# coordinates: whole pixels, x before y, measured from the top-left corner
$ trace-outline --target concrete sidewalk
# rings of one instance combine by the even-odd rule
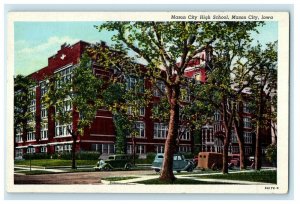
[[[198,176],[216,175],[221,174],[223,173],[219,172],[218,173],[190,174],[186,174],[182,175],[178,174],[175,174],[176,178],[182,178],[200,181],[209,182],[215,182],[227,184],[232,184],[251,185],[275,185],[272,183],[255,182],[249,181],[234,180],[224,179],[215,179],[199,178]],[[139,178],[128,179],[124,180],[114,181],[109,181],[104,179],[100,181],[104,184],[138,184],[136,182],[144,181],[154,179],[158,179],[160,175],[140,175]],[[256,170],[243,170],[245,171],[240,171],[230,172],[231,174],[238,173],[254,172]],[[261,171],[276,170],[276,168],[275,168],[272,168],[268,169],[264,169]],[[139,184],[140,185],[145,185],[143,184]]]
[[[47,169],[43,167],[33,166],[31,167],[31,171],[43,171],[56,173],[67,172],[67,171],[60,169]],[[16,166],[13,168],[17,168],[21,170],[15,170],[14,173],[17,174],[22,174],[22,172],[26,171],[30,171],[30,167],[28,166]]]

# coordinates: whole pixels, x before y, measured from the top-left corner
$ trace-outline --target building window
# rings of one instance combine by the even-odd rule
[[[100,154],[111,154],[115,153],[115,145],[113,144],[103,144],[99,143],[101,144],[92,144],[92,150],[94,151],[98,151],[102,153]]]
[[[155,145],[156,154],[157,153],[164,153],[164,145]]]
[[[17,129],[16,127],[16,134],[15,139],[17,143],[19,142],[23,142],[22,136],[23,136],[22,128],[18,127]]]
[[[43,140],[47,140],[48,138],[48,124],[46,123],[42,123],[41,126],[41,139]]]
[[[213,143],[214,141],[213,133],[213,129],[206,126],[206,128],[202,128],[202,142],[206,144],[207,143]]]
[[[46,81],[41,81],[40,84],[41,93],[41,97],[43,97],[46,93],[47,92]]]
[[[130,115],[136,115],[137,111],[135,111],[136,109],[130,106],[127,108],[127,114]],[[145,107],[141,107],[138,111],[139,116],[145,116]]]
[[[42,146],[40,150],[41,153],[47,153],[47,147],[46,146]]]
[[[252,128],[251,119],[252,118],[246,117],[243,118],[244,127],[247,128]]]
[[[48,112],[45,106],[42,106],[41,109],[41,118],[43,119],[47,119],[48,113]]]
[[[23,150],[21,149],[16,149],[15,152],[15,156],[18,157],[22,157],[23,155]]]
[[[231,153],[234,154],[239,154],[239,147],[237,146],[232,146],[232,148],[230,149],[232,149]]]
[[[62,145],[56,145],[55,148],[55,152],[59,153],[62,152],[71,152],[72,148],[72,144],[64,144]]]
[[[153,91],[153,95],[157,97],[160,97],[164,95],[165,91],[165,84],[161,81],[157,81],[154,87]]]
[[[154,123],[154,138],[159,139],[165,139],[167,137],[168,129],[168,125],[161,123]]]
[[[145,154],[146,152],[146,146],[144,145],[135,145],[135,153],[139,155],[141,154]],[[133,154],[133,145],[127,145],[127,154]]]
[[[182,145],[182,147],[180,144],[179,148],[179,152],[191,152],[191,147],[186,145]]]
[[[59,104],[57,104],[56,109],[56,113],[59,114],[59,111],[68,112],[72,110],[72,104],[71,100],[67,99],[64,100],[64,101]],[[59,108],[61,109],[58,109]]]
[[[136,122],[135,121],[135,126],[137,133],[136,137],[140,137],[144,138],[145,136],[145,126],[144,122],[138,122],[140,121]]]
[[[245,154],[247,155],[251,155],[252,151],[252,148],[250,147],[245,147]]]
[[[181,137],[181,140],[188,140],[188,142],[191,138],[190,137],[190,130],[189,129],[184,127],[180,127],[181,130],[184,131],[184,132]]]
[[[73,73],[73,67],[71,66],[59,71],[59,72],[56,73],[56,75],[58,78],[58,80],[56,82],[56,87],[59,88],[60,88],[62,84],[68,83],[72,81],[72,75],[73,77],[72,71]]]
[[[250,113],[249,103],[243,103],[243,112],[246,113]]]
[[[217,122],[221,121],[221,116],[220,112],[216,111],[214,114],[214,120]]]
[[[234,129],[232,127],[231,132],[231,142],[234,143],[238,143],[237,135],[236,134]]]
[[[27,148],[27,152],[28,154],[32,154],[35,153],[35,148],[33,147],[31,148]]]
[[[35,132],[27,132],[27,141],[31,141],[35,140]]]
[[[56,137],[71,136],[71,135],[67,129],[70,129],[72,132],[72,125],[70,124],[60,124],[59,122],[55,122],[56,127],[55,131],[55,135]]]
[[[35,93],[36,95],[35,91],[35,87],[31,88],[31,89],[29,93],[29,97],[31,98],[30,104],[28,108],[29,112],[31,115],[30,120],[29,118],[28,122],[31,123],[35,122],[36,106],[36,98]]]
[[[252,144],[252,133],[250,132],[245,132],[243,133],[244,139],[245,144]]]
[[[126,79],[126,90],[135,90],[135,91],[140,93],[144,93],[144,79],[139,78],[131,76],[126,76],[125,81]]]

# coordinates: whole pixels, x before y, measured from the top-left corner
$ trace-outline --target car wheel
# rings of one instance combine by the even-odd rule
[[[186,170],[189,172],[193,172],[193,168],[194,170],[193,166],[191,166]]]
[[[127,163],[126,165],[125,163],[124,169],[127,170],[131,169],[132,168],[132,164],[131,163]]]
[[[178,170],[177,173],[180,173],[182,171]]]
[[[157,171],[157,173],[160,172],[160,169],[154,169],[156,173]]]
[[[103,167],[104,172],[105,171],[108,171],[112,169],[107,165],[108,166]]]

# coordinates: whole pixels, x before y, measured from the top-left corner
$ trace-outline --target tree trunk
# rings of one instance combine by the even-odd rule
[[[238,126],[236,121],[234,121],[234,125],[235,133],[236,133],[239,146],[240,162],[240,170],[242,170],[246,169],[245,160],[245,153],[244,140],[242,127]]]
[[[245,160],[245,155],[244,138],[244,134],[243,136],[244,131],[243,118],[240,114],[243,112],[243,103],[241,102],[239,102],[237,117],[238,115],[238,118],[233,119],[234,129],[237,136],[238,143],[239,145],[240,163],[240,170],[242,170],[246,169]]]
[[[224,174],[228,173],[228,150],[229,144],[230,132],[227,128],[227,131],[225,127],[225,136],[224,140],[223,153],[223,162],[222,173]]]
[[[257,121],[256,134],[256,138],[255,155],[255,170],[260,170],[261,168],[261,150],[262,152],[261,145],[261,141],[260,136],[261,138],[260,134],[261,136],[260,120]]]
[[[76,142],[77,136],[76,134],[72,134],[72,140],[73,138],[72,147],[71,153],[72,159],[72,169],[76,169],[75,153],[76,149],[75,150],[76,146]]]
[[[76,146],[77,134],[73,132],[68,128],[67,127],[67,131],[71,134],[72,138],[72,148],[71,152],[72,164],[72,169],[76,169],[76,163],[75,158]]]
[[[258,115],[256,125],[257,123],[256,130],[256,138],[255,155],[255,170],[260,170],[261,168],[262,163],[261,160],[262,160],[261,155],[261,150],[262,152],[261,145],[261,130],[262,122],[263,108],[265,104],[264,102],[263,95],[263,86],[260,86],[260,94],[258,110]]]
[[[178,135],[179,117],[179,106],[178,102],[179,94],[180,89],[178,84],[178,86],[171,88],[168,89],[170,97],[169,99],[171,107],[170,108],[170,117],[169,121],[168,134],[166,139],[165,146],[164,158],[160,180],[162,180],[168,182],[172,182],[176,179],[173,173],[173,156],[175,151],[176,145],[176,140]]]

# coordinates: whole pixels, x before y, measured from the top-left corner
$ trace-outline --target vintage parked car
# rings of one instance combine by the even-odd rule
[[[229,160],[228,164],[229,162],[229,165],[234,165],[232,166],[238,167],[240,164],[240,155],[238,154],[231,154],[233,155],[228,155]]]
[[[194,168],[194,166],[193,162],[185,159],[184,155],[180,154],[174,154],[173,159],[173,171],[177,171],[179,174],[181,171],[185,171],[192,172]],[[151,167],[153,169],[157,172],[158,172],[161,170],[163,161],[164,155],[163,153],[159,153],[156,155]]]
[[[100,159],[94,168],[96,171],[100,171],[102,170],[106,171],[114,169],[123,169],[128,170],[132,168],[133,167],[132,162],[132,157],[131,155],[121,154],[117,154],[115,155],[111,155],[105,160]]]
[[[203,169],[210,169],[214,170],[221,169],[223,165],[222,160],[222,155],[221,153],[209,152],[200,152],[198,155],[198,168]]]

